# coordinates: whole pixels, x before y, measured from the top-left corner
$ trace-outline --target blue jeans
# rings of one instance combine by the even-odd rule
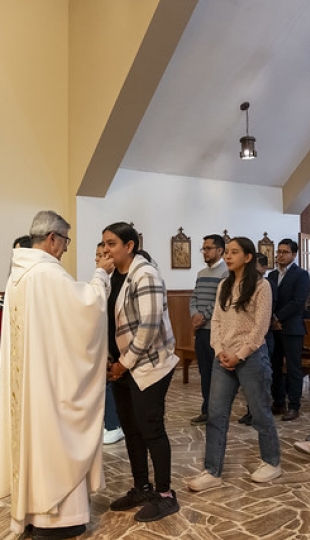
[[[276,428],[270,405],[270,392],[272,377],[272,372],[266,345],[265,344],[248,357],[244,363],[237,364],[234,371],[229,371],[220,366],[219,360],[215,358],[213,365],[211,390],[209,404],[209,413],[206,426],[206,446],[205,469],[215,476],[221,477],[225,454],[227,434],[231,410],[234,398],[241,384],[252,416],[252,425],[258,432],[259,445],[262,461],[276,467],[280,461],[280,446]]]
[[[104,419],[104,423],[106,430],[110,431],[114,430],[120,427],[120,422],[116,411],[116,407],[112,387],[111,382],[107,381],[106,386],[105,410]]]
[[[203,398],[203,402],[201,408],[201,414],[208,414],[208,407],[210,391],[212,368],[214,357],[214,351],[210,344],[210,329],[197,329],[196,333],[195,346],[196,353],[198,364],[201,380],[201,390]]]

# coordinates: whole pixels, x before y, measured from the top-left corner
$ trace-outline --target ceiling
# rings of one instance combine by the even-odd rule
[[[283,187],[310,150],[310,0],[199,0],[196,7],[121,164],[123,168],[194,177],[279,187]],[[245,161],[239,158],[240,145],[239,140],[246,133],[246,113],[240,110],[240,103],[249,100],[249,134],[256,138],[257,159]]]

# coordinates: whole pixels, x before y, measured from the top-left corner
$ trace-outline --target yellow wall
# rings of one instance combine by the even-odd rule
[[[148,39],[149,48],[145,47],[140,72],[139,88],[149,87],[143,107],[135,117],[126,141],[113,164],[115,172],[135,130],[198,0],[0,0],[0,229],[2,233],[2,250],[0,262],[0,291],[4,289],[13,239],[27,233],[33,216],[38,210],[52,209],[63,215],[72,224],[70,251],[64,256],[63,263],[72,275],[76,274],[76,195],[96,148],[139,52],[142,43],[153,21],[151,35],[164,44],[161,49],[149,44],[157,41]],[[119,106],[116,139],[111,142],[112,152],[117,145],[122,126],[129,122]],[[152,80],[148,59],[149,49],[159,65]],[[143,66],[148,66],[148,77],[144,76]],[[137,96],[133,91],[127,105]],[[99,183],[102,168],[99,167]]]
[[[0,5],[0,205],[1,247],[2,268],[0,290],[4,287],[4,278],[8,266],[12,243],[15,237],[27,233],[33,216],[38,210],[51,208],[66,216],[68,211],[67,180],[67,169],[68,79],[67,75],[68,55],[68,6],[65,0],[55,0],[51,2],[44,0],[1,0]]]
[[[127,75],[159,0],[43,0],[1,0],[0,5],[0,224],[2,234],[2,266],[0,265],[0,290],[4,289],[12,243],[15,237],[27,233],[34,214],[41,209],[53,209],[63,215],[72,225],[72,238],[76,236],[76,193],[114,103]],[[73,275],[76,270],[75,241],[62,262]]]
[[[117,172],[136,131],[145,113],[195,7],[198,0],[159,0],[158,5],[152,16],[149,10],[151,4],[135,0],[126,4],[126,8],[131,7],[126,14],[127,20],[123,22],[124,12],[124,3],[120,2],[113,4],[115,17],[108,17],[109,26],[102,36],[99,29],[95,35],[106,38],[101,40],[101,57],[106,56],[105,52],[110,45],[115,62],[108,62],[104,72],[93,69],[92,74],[97,76],[98,83],[101,78],[104,83],[97,102],[99,118],[104,114],[103,130],[90,160],[78,191],[78,195],[101,197],[105,196]],[[114,9],[116,5],[121,7],[120,11]],[[138,13],[140,17],[133,17],[133,13]],[[76,84],[71,85],[75,93]],[[106,4],[109,8],[106,12],[110,12],[110,4]],[[105,68],[104,63],[98,64]],[[73,130],[74,137],[77,130]],[[126,32],[121,31],[126,27]],[[73,98],[69,103],[74,103]],[[79,155],[74,151],[74,156]],[[135,32],[132,31],[135,24]]]
[[[160,0],[71,0],[69,4],[69,148],[69,185],[70,215],[76,219],[75,196],[82,181],[89,163],[133,62],[159,1]]]
[[[24,202],[52,204],[60,211],[66,212],[67,146],[67,120],[68,116],[67,95],[67,65],[68,61],[67,34],[67,3],[62,0],[54,0],[50,2],[39,0],[7,0],[0,3],[0,145],[1,152],[0,169],[1,195],[11,196]]]
[[[131,67],[159,0],[71,0],[70,5],[69,40],[70,45],[69,90],[69,105],[70,122],[69,129],[70,183],[76,192],[81,182],[93,153],[119,93]]]

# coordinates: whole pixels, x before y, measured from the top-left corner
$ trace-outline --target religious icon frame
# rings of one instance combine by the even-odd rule
[[[135,231],[138,233],[139,243],[139,250],[143,250],[143,233],[141,232]],[[134,223],[132,222],[130,222],[130,224],[134,229]]]
[[[172,269],[191,269],[191,238],[187,236],[183,233],[183,227],[179,227],[177,235],[171,238],[171,265]]]
[[[264,231],[264,238],[258,242],[258,252],[262,253],[263,254],[267,256],[268,262],[267,270],[271,270],[274,269],[275,261],[275,259],[274,242],[269,239],[268,237],[268,233]]]
[[[226,229],[224,229],[223,234],[223,236],[222,236],[225,243],[226,244],[228,244],[230,242],[231,238],[228,233],[228,230]]]

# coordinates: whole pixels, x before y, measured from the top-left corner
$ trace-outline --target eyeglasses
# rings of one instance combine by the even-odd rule
[[[49,234],[53,233],[62,238],[66,240],[66,247],[68,247],[71,241],[71,238],[68,237],[61,234],[61,233],[55,231],[51,231],[48,233],[46,233],[46,238]]]
[[[283,255],[292,254],[292,251],[286,250],[277,250],[276,253],[280,255]]]
[[[211,247],[205,247],[200,249],[201,254],[202,253],[210,251],[214,249],[216,249],[217,246],[213,246]]]
[[[68,247],[71,241],[71,238],[68,237],[61,234],[62,233],[55,232],[56,235],[64,239],[65,239],[66,243],[67,248]]]

